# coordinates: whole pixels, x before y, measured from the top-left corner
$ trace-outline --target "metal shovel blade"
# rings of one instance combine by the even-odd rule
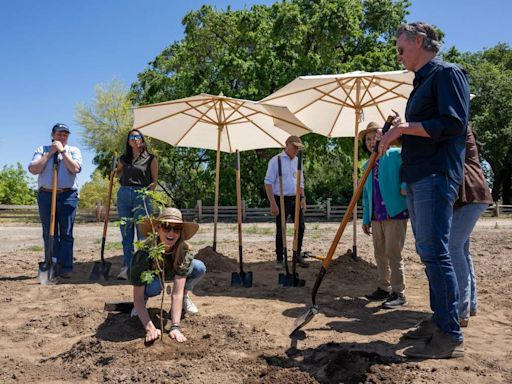
[[[250,272],[246,272],[240,273],[236,272],[232,272],[231,279],[231,287],[243,287],[248,288],[252,287],[253,276],[253,272],[251,270]]]
[[[287,273],[279,273],[278,278],[278,284],[284,286],[288,286],[301,287],[305,286],[305,280],[303,279],[299,279],[298,274],[296,273],[294,278],[294,275],[290,273],[286,274]]]
[[[53,285],[57,283],[57,275],[58,275],[55,264],[50,264],[45,262],[41,262],[39,263],[38,274],[38,279],[41,285]]]
[[[307,310],[297,318],[294,323],[294,326],[290,334],[291,337],[295,332],[299,330],[311,321],[315,315],[319,312],[318,306],[314,305],[310,307]]]
[[[106,281],[109,279],[109,272],[111,267],[111,263],[107,262],[95,261],[93,268],[90,275],[89,280],[96,281],[102,278]]]

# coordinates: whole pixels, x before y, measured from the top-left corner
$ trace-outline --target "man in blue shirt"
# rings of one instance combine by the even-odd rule
[[[409,349],[404,352],[407,356],[421,358],[443,358],[460,357],[464,355],[463,336],[459,325],[458,308],[458,286],[448,247],[453,208],[462,179],[469,106],[469,85],[466,73],[459,67],[436,58],[440,45],[434,28],[426,23],[419,22],[400,26],[396,34],[398,59],[407,69],[415,72],[414,87],[407,104],[405,122],[395,121],[392,129],[381,138],[379,153],[384,153],[390,144],[400,138],[402,143],[402,160],[401,179],[408,184],[407,202],[416,243],[416,248],[425,267],[430,289],[430,302],[433,313],[432,317],[424,321],[414,330],[406,334],[408,338],[429,340],[423,346]]]
[[[55,219],[55,235],[53,255],[58,265],[57,271],[62,278],[70,278],[73,266],[73,225],[78,202],[78,188],[76,176],[81,170],[82,158],[80,150],[67,144],[70,131],[67,125],[60,123],[53,126],[51,135],[52,139],[51,145],[41,146],[36,149],[28,168],[31,173],[38,176],[38,193],[37,198],[41,223],[43,228],[43,236],[45,247],[45,251],[47,255],[49,238],[51,213],[51,204],[54,156],[57,152],[59,161],[57,183],[57,195]]]
[[[298,161],[297,154],[304,146],[299,137],[292,135],[285,141],[285,148],[280,154],[273,157],[269,161],[266,175],[264,180],[267,197],[270,203],[271,212],[276,218],[276,253],[278,265],[283,265],[283,254],[284,252],[282,240],[281,215],[280,196],[284,195],[285,222],[289,215],[295,221],[296,179],[296,173],[298,166]],[[304,268],[308,266],[301,255],[301,250],[305,227],[304,220],[304,211],[306,207],[306,203],[304,189],[304,179],[302,172],[300,188],[301,207],[299,215],[299,225],[297,257],[297,263]],[[278,156],[281,156],[283,188],[283,191],[280,191],[278,169]]]

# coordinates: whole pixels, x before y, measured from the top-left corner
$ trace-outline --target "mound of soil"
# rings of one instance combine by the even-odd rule
[[[196,255],[195,258],[200,260],[204,262],[208,271],[219,272],[223,272],[230,271],[237,266],[233,260],[221,253],[214,251],[211,246],[207,246],[207,247],[200,249]]]

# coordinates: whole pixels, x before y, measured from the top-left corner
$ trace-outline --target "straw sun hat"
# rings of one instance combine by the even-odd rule
[[[359,132],[358,137],[360,141],[364,144],[365,137],[368,133],[376,131],[382,128],[378,123],[374,122],[370,122],[365,129]]]
[[[150,219],[146,218],[143,222],[139,224],[139,229],[142,235],[145,236],[149,233],[153,231],[154,226],[155,230],[159,223],[171,223],[182,224],[183,226],[182,237],[183,235],[184,240],[188,240],[194,236],[200,226],[196,223],[192,222],[183,222],[182,214],[180,210],[176,208],[164,208],[158,217]]]

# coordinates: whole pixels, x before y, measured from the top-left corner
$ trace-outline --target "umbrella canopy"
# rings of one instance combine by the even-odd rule
[[[218,150],[231,153],[237,150],[241,151],[264,148],[283,147],[287,138],[291,135],[299,136],[311,132],[302,122],[285,107],[245,100],[206,94],[199,95],[177,100],[142,106],[134,109],[134,127],[149,136],[166,142],[174,146],[189,147]]]
[[[200,94],[191,97],[155,104],[141,106],[134,109],[134,128],[146,135],[166,142],[174,146],[212,149],[217,151],[216,168],[214,215],[214,234],[213,247],[216,251],[216,237],[217,229],[220,152],[231,152],[274,147],[284,147],[286,139],[291,135],[299,136],[311,132],[303,123],[284,106],[278,106],[240,99],[231,98],[221,95]]]
[[[303,76],[296,79],[274,93],[264,98],[261,102],[285,106],[316,133],[329,137],[354,137],[354,166],[353,175],[355,192],[357,185],[358,136],[360,123],[373,121],[382,122],[393,110],[404,116],[406,102],[413,88],[414,73],[407,71],[373,72],[356,71],[351,73],[332,75]],[[353,257],[357,258],[357,205],[354,210],[353,231]]]

